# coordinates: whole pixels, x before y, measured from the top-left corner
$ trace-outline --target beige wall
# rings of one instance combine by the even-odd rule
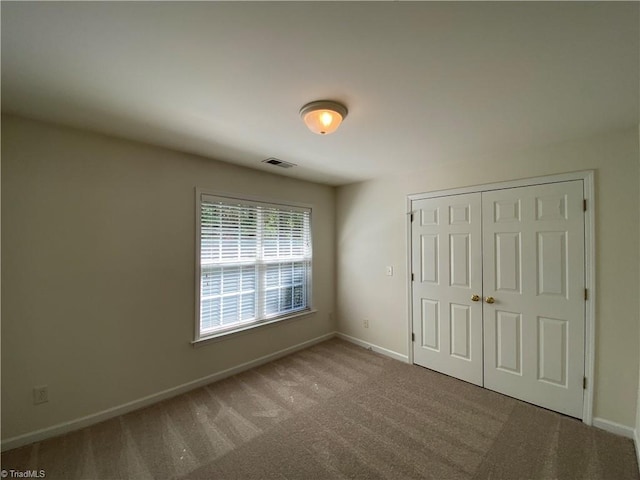
[[[401,354],[407,354],[406,227],[406,196],[410,194],[589,169],[596,169],[596,266],[597,270],[596,369],[594,415],[630,427],[635,425],[636,401],[638,390],[639,346],[639,272],[636,266],[640,264],[638,207],[639,200],[638,130],[632,129],[553,146],[491,157],[481,165],[473,159],[414,172],[403,172],[395,176],[338,188],[337,205],[337,310],[339,331]],[[395,266],[394,277],[385,276],[386,265]],[[369,319],[370,329],[363,328],[363,319]]]
[[[335,189],[234,166],[204,158],[10,116],[2,119],[2,438],[6,439],[111,408],[206,376],[336,330],[329,317],[334,305],[334,239]],[[315,314],[199,348],[192,347],[194,310],[194,186],[313,204],[314,285]],[[49,404],[32,405],[32,386],[49,385]]]
[[[639,377],[637,399],[636,415],[635,430],[635,440],[637,456],[637,460],[640,468],[640,358],[639,360]],[[640,148],[640,123],[638,126],[638,136],[639,150]],[[639,203],[638,208],[639,216],[640,214],[640,205]],[[639,299],[640,297],[640,289],[638,292]],[[640,185],[640,175],[638,179]],[[640,163],[640,155],[638,160]],[[640,241],[638,246],[640,249]],[[640,336],[639,338],[639,345],[640,343]],[[640,268],[640,262],[639,264],[639,270]],[[640,324],[640,317],[639,322]]]

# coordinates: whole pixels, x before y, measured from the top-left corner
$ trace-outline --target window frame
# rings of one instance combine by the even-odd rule
[[[281,322],[306,316],[317,311],[313,306],[313,210],[313,205],[290,201],[267,198],[260,196],[247,195],[224,192],[199,187],[195,187],[195,194],[195,303],[194,340],[190,343],[197,345],[206,342],[220,340],[266,326],[272,326]],[[231,203],[235,202],[280,208],[308,211],[309,219],[309,247],[310,251],[309,268],[306,274],[306,290],[307,300],[305,308],[288,312],[275,316],[263,318],[211,333],[203,334],[201,330],[201,282],[202,276],[201,253],[201,205],[208,198],[212,200],[222,200]],[[261,296],[261,291],[256,294]],[[257,266],[261,262],[256,262]]]

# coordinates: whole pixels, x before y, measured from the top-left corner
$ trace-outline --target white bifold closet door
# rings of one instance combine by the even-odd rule
[[[481,193],[469,194],[426,199],[413,202],[414,219],[412,223],[413,305],[414,363],[418,364],[481,386],[483,385],[483,353],[482,302],[470,300],[473,294],[482,295]]]
[[[583,181],[572,181],[413,201],[412,241],[414,362],[418,364],[534,404],[582,419],[583,399],[585,304]]]

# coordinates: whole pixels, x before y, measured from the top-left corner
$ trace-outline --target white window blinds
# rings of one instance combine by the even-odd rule
[[[311,209],[202,195],[200,201],[199,316],[199,337],[233,330],[309,308],[310,294],[311,262],[312,257],[310,223]]]

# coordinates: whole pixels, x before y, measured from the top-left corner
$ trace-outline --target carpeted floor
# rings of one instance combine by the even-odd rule
[[[582,424],[581,422],[424,369],[392,360],[335,338],[282,359],[156,405],[102,423],[89,428],[1,454],[3,470],[44,470],[48,479],[305,479],[376,478],[493,479],[640,479],[632,441]]]

